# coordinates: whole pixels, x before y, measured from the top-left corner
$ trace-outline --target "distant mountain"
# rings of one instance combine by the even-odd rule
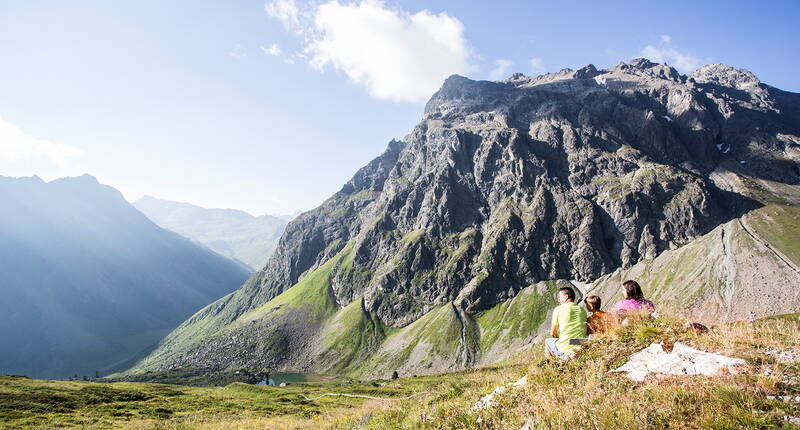
[[[573,284],[583,294],[597,294],[611,308],[625,279],[638,279],[661,313],[684,313],[696,321],[712,324],[800,310],[800,130],[800,96],[766,85],[750,72],[719,64],[702,67],[687,77],[668,65],[638,59],[603,70],[589,66],[533,77],[517,74],[502,82],[475,81],[459,76],[449,77],[426,105],[422,121],[401,141],[392,141],[385,152],[357,172],[334,196],[291,222],[269,262],[235,293],[204,308],[173,332],[131,372],[183,368],[224,370],[247,367],[349,375],[357,378],[441,372],[495,362],[545,336],[558,287]]]
[[[302,214],[302,211],[295,211],[295,212],[287,214],[267,214],[274,217],[279,218],[287,222],[287,223],[290,222]]]
[[[134,203],[134,206],[161,227],[171,230],[195,241],[202,243],[223,256],[242,262],[254,271],[262,268],[275,248],[287,224],[295,215],[283,215],[292,218],[285,219],[270,215],[256,217],[240,210],[226,209],[208,209],[190,204],[159,199],[149,196],[145,196]]]
[[[23,374],[35,377],[59,378],[76,374],[93,376],[95,370],[108,371],[117,367],[157,341],[202,306],[234,290],[249,275],[243,267],[177,234],[158,227],[127,202],[116,189],[98,183],[95,178],[86,175],[75,178],[64,178],[47,183],[38,178],[0,178],[0,351],[0,374]]]

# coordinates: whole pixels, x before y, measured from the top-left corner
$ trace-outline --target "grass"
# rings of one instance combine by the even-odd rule
[[[359,299],[339,311],[325,328],[321,338],[324,339],[326,352],[321,359],[335,363],[331,371],[340,374],[344,374],[362,364],[364,356],[377,344],[385,338],[384,328],[379,322],[364,311],[362,303],[364,299]]]
[[[799,394],[798,387],[784,385],[780,382],[786,374],[800,374],[800,364],[779,364],[763,353],[767,347],[783,350],[800,346],[800,322],[796,319],[771,319],[752,324],[735,324],[718,327],[703,335],[683,329],[683,321],[665,318],[634,324],[609,337],[586,344],[578,358],[570,362],[544,359],[537,348],[511,362],[499,366],[442,376],[441,393],[418,401],[389,404],[379,412],[370,412],[366,424],[354,427],[365,415],[329,423],[329,428],[347,428],[518,429],[528,421],[537,428],[792,428],[783,417],[800,415],[798,406],[766,397],[780,393]],[[654,342],[674,343],[682,341],[699,348],[706,348],[746,359],[751,364],[747,373],[714,377],[685,377],[651,378],[643,383],[637,383],[607,371],[624,363],[631,354]],[[529,380],[525,387],[502,396],[496,408],[472,414],[468,407],[493,388],[485,385],[487,379],[499,386],[498,379],[507,382],[526,372]],[[765,376],[765,369],[771,369],[770,376]]]
[[[301,308],[309,309],[317,319],[321,319],[338,310],[338,306],[329,291],[332,271],[344,260],[348,259],[353,250],[354,245],[350,243],[335,256],[306,276],[299,282],[262,306],[239,317],[235,324],[245,324],[252,320],[266,316],[275,316],[290,310]]]
[[[800,243],[797,239],[800,235],[800,208],[795,206],[775,204],[771,204],[752,212],[747,215],[747,221],[754,229],[756,233],[760,236],[768,243],[782,253],[796,265],[800,265]]]
[[[198,388],[136,383],[101,383],[33,380],[22,377],[0,377],[0,428],[33,428],[78,427],[143,429],[158,428],[195,429],[311,429],[518,429],[528,421],[535,428],[671,428],[684,429],[793,428],[783,417],[799,417],[800,407],[768,396],[800,394],[800,386],[785,384],[786,377],[800,375],[800,363],[781,363],[765,351],[800,348],[800,314],[748,322],[715,327],[705,335],[684,329],[682,320],[671,318],[641,321],[585,345],[576,359],[569,362],[544,359],[539,345],[501,364],[441,375],[369,382],[341,381],[289,385],[285,388],[265,387],[236,383],[217,388]],[[745,359],[748,363],[745,373],[712,377],[651,377],[639,384],[607,371],[623,364],[631,354],[656,341],[669,345],[679,340],[691,346]],[[469,406],[496,387],[515,380],[527,374],[527,385],[499,396],[497,407],[472,413]],[[305,400],[327,392],[362,394],[400,400],[370,400],[342,397],[325,397],[315,401]],[[403,397],[416,393],[420,395],[407,399]]]
[[[377,383],[338,382],[296,384],[283,388],[259,386],[236,383],[217,388],[202,388],[142,383],[105,383],[32,380],[24,377],[2,376],[0,380],[0,428],[44,428],[67,427],[120,428],[213,428],[221,422],[256,420],[260,422],[270,422],[276,417],[280,417],[271,428],[282,428],[281,423],[289,423],[319,416],[332,409],[350,408],[361,404],[364,400],[341,397],[326,397],[310,403],[302,395],[313,397],[328,391],[390,397],[409,393],[413,384],[406,388],[398,385],[382,386]]]
[[[502,303],[483,313],[476,319],[481,330],[481,349],[485,351],[489,349],[500,340],[506,346],[511,339],[528,337],[539,327],[544,323],[548,310],[555,306],[554,296],[557,289],[562,285],[568,285],[567,281],[545,281],[537,285],[531,286],[523,290],[512,299]]]

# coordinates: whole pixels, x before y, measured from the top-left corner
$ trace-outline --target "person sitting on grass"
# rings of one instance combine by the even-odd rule
[[[554,308],[552,317],[551,336],[553,337],[545,339],[545,352],[546,356],[551,357],[568,358],[572,355],[572,351],[580,345],[576,344],[571,344],[570,339],[583,339],[587,338],[587,314],[584,308],[575,304],[575,293],[573,289],[568,287],[559,288],[558,295],[559,306]]]
[[[593,295],[586,297],[585,302],[587,310],[592,313],[587,319],[587,328],[588,334],[596,336],[605,334],[616,326],[616,321],[611,313],[609,314],[600,310],[602,302],[599,296]]]
[[[644,298],[642,290],[639,284],[636,281],[628,280],[623,283],[623,291],[625,299],[620,301],[616,305],[616,311],[619,322],[623,325],[627,325],[628,321],[628,315],[640,313],[649,316],[655,312],[655,308],[652,302]]]

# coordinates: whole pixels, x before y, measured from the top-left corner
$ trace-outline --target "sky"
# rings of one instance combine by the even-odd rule
[[[788,91],[800,92],[797,23],[800,18],[800,2],[673,1],[669,2],[435,1],[168,0],[104,1],[0,0],[0,176],[39,176],[46,180],[87,173],[120,190],[129,201],[147,195],[204,206],[241,209],[256,215],[312,209],[338,190],[360,168],[382,152],[392,138],[403,138],[421,118],[425,102],[450,74],[458,73],[474,79],[504,79],[516,72],[533,75],[593,64],[600,68],[642,56],[670,64],[685,74],[704,64],[717,62],[748,69],[766,83]]]

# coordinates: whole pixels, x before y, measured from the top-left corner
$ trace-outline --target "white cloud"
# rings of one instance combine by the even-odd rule
[[[11,162],[20,161],[38,158],[44,158],[59,166],[64,166],[69,158],[82,154],[81,150],[75,147],[36,138],[24,132],[12,123],[0,119],[0,160],[11,161]]]
[[[343,73],[353,82],[364,87],[373,98],[407,102],[425,101],[437,90],[447,76],[457,73],[464,74],[474,69],[470,62],[471,51],[463,36],[464,26],[459,20],[445,13],[433,14],[425,10],[413,13],[389,7],[379,0],[368,0],[343,4],[333,0],[314,6],[306,14],[291,0],[272,0],[265,8],[270,15],[284,23],[287,29],[294,29],[302,36],[308,64],[321,72],[329,66]]]
[[[532,72],[535,75],[540,75],[546,73],[546,71],[543,60],[540,58],[536,58],[536,57],[529,60]]]
[[[513,64],[511,60],[499,59],[495,61],[495,68],[491,71],[489,75],[491,80],[499,80],[504,78],[508,76],[508,72]]]
[[[276,56],[281,55],[282,51],[280,47],[277,43],[273,43],[268,47],[261,46],[260,48],[264,53],[272,56]]]
[[[228,56],[237,59],[241,58],[245,56],[244,48],[239,44],[237,44],[232,50],[228,52]]]
[[[659,63],[666,63],[673,66],[683,73],[688,73],[700,67],[704,62],[708,62],[688,52],[680,50],[673,45],[671,36],[667,35],[660,35],[661,42],[658,46],[648,45],[642,49],[640,55],[652,61]]]
[[[292,31],[298,31],[301,29],[300,20],[300,11],[296,4],[295,0],[273,0],[263,6],[268,15],[280,21],[287,30]]]

